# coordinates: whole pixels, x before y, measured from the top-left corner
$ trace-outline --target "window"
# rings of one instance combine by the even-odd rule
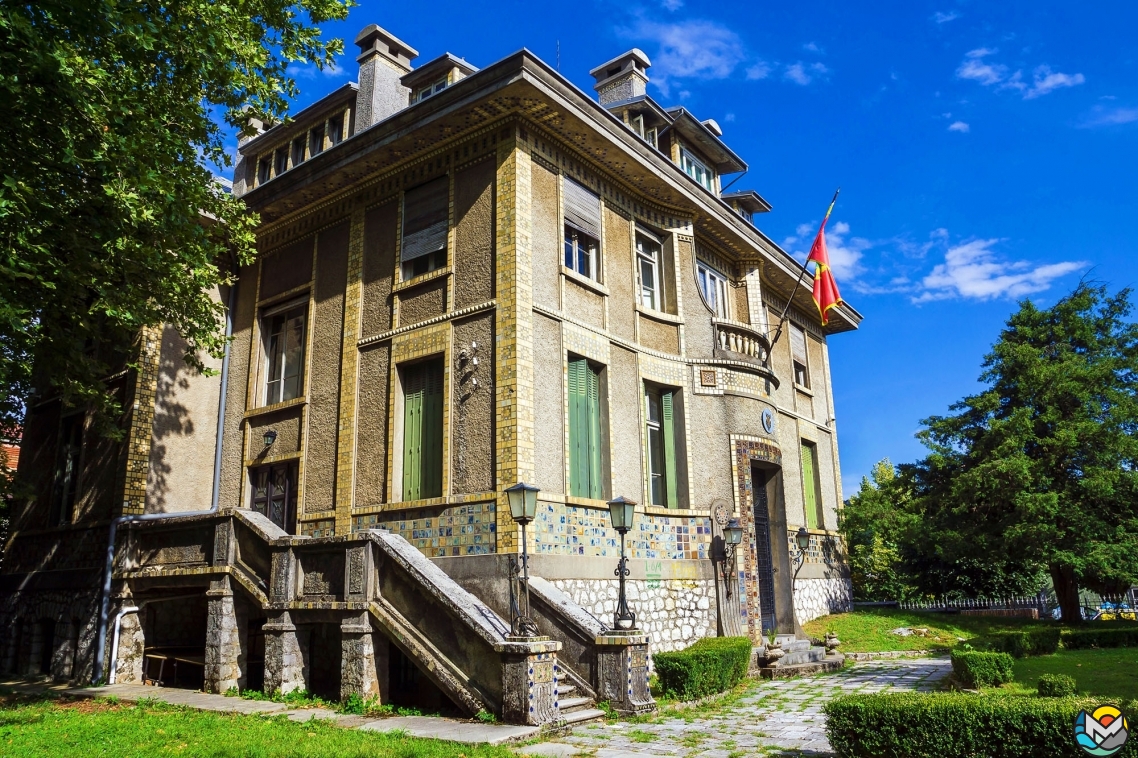
[[[404,399],[403,440],[403,500],[415,500],[442,496],[443,387],[443,366],[440,358],[409,365],[401,370]]]
[[[673,508],[679,507],[678,490],[676,428],[676,391],[648,387],[645,392],[647,457],[649,474],[649,501],[651,505]]]
[[[815,444],[802,440],[801,449],[804,503],[806,522],[806,526],[811,529],[819,529],[824,522],[821,511],[820,484],[819,479],[817,449]]]
[[[314,156],[320,154],[324,148],[324,142],[325,128],[322,123],[312,129],[309,134],[309,155]]]
[[[714,269],[702,263],[697,263],[697,269],[699,286],[707,303],[712,309],[718,318],[728,319],[728,294],[726,277]]]
[[[84,414],[77,413],[63,418],[60,427],[56,456],[56,468],[49,527],[70,522],[73,518],[73,508],[77,497],[78,491],[83,434]]]
[[[660,311],[664,310],[663,292],[661,286],[660,268],[661,248],[659,241],[654,237],[643,231],[638,231],[636,235],[636,245],[640,291],[639,301],[642,307]]]
[[[807,345],[805,333],[798,325],[790,324],[790,339],[792,358],[794,383],[805,388],[810,388],[807,354]]]
[[[251,505],[253,510],[265,516],[284,531],[291,534],[295,532],[295,525],[297,494],[297,462],[285,462],[256,468],[250,470],[252,492]]]
[[[565,227],[565,266],[580,274],[596,281],[600,281],[599,241],[601,234],[601,208],[600,197],[576,181],[565,177],[563,181],[563,192]]]
[[[412,102],[420,102],[445,89],[449,84],[446,76],[428,85],[417,91],[416,95],[412,98]]]
[[[334,146],[338,144],[342,141],[343,137],[344,115],[340,114],[329,119],[328,124],[328,134],[330,145]]]
[[[306,155],[306,139],[303,135],[296,138],[292,141],[291,152],[292,166],[296,166],[304,162]]]
[[[269,405],[297,398],[303,393],[306,326],[306,304],[295,304],[267,313],[262,319],[266,365],[265,370],[265,393],[264,404]]]
[[[264,183],[269,181],[272,177],[272,161],[268,156],[260,159],[258,166],[258,183]]]
[[[402,243],[401,250],[402,278],[406,280],[446,266],[447,258],[447,244],[449,197],[449,178],[444,176],[404,192]]]
[[[274,176],[279,176],[288,170],[288,152],[287,148],[281,148],[276,151],[274,157]]]
[[[604,489],[602,477],[602,434],[600,396],[600,370],[585,359],[570,357],[568,364],[569,430],[570,496],[600,499],[604,497]]]
[[[682,170],[695,180],[702,186],[710,192],[714,192],[714,176],[710,170],[701,162],[685,149],[681,149],[681,166]]]

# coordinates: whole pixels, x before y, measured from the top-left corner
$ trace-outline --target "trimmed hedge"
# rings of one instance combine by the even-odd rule
[[[1064,648],[1071,649],[1138,647],[1138,626],[1132,627],[1089,627],[1062,631],[1061,639]]]
[[[852,695],[836,698],[822,707],[827,719],[826,728],[830,744],[840,758],[987,758],[1086,757],[1074,741],[1073,722],[1080,710],[1092,710],[1111,701],[1086,698],[1041,698],[995,695],[973,695],[953,693],[899,693],[893,694]],[[1115,758],[1132,758],[1138,755],[1138,740],[1130,740]],[[1133,714],[1138,702],[1112,703]]]
[[[658,652],[653,655],[653,663],[662,690],[666,696],[682,700],[692,700],[727,690],[737,684],[747,675],[752,654],[752,641],[746,637],[713,637],[701,639],[686,649],[669,652]]]
[[[969,651],[954,650],[951,655],[953,672],[962,683],[973,688],[1003,684],[1012,681],[1014,660],[1011,655],[1001,652]]]
[[[1052,627],[1037,628],[998,633],[976,641],[980,645],[994,651],[1007,653],[1016,658],[1052,654],[1058,651],[1060,645],[1061,629]]]
[[[1071,696],[1076,694],[1076,680],[1071,676],[1060,674],[1042,674],[1037,685],[1037,689],[1039,697],[1064,697]]]

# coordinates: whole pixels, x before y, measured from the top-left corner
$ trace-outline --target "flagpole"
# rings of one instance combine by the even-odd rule
[[[805,263],[803,266],[803,271],[798,278],[783,310],[780,316],[780,322],[773,338],[770,344],[771,350],[775,346],[780,338],[783,331],[789,309],[793,300],[793,298],[800,286],[803,278],[809,271]],[[840,186],[835,192],[826,214],[822,223],[823,228],[836,203],[840,190]]]

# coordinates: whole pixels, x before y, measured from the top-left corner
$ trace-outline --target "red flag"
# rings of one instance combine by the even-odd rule
[[[828,312],[842,301],[836,282],[830,269],[830,265],[824,234],[825,226],[836,202],[837,194],[831,203],[822,222],[806,262],[814,261],[816,265],[814,274],[813,297],[819,310],[821,320],[824,327],[828,322]]]

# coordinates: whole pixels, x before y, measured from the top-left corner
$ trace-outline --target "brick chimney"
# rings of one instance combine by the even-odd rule
[[[613,103],[626,101],[646,94],[646,86],[648,82],[647,69],[651,67],[650,59],[641,50],[634,48],[627,52],[589,71],[596,81],[594,88],[597,93],[600,104],[606,106]]]
[[[411,61],[418,56],[418,52],[377,25],[371,23],[361,31],[355,41],[361,51],[357,59],[360,66],[355,121],[355,132],[360,132],[408,106],[409,90],[400,83],[400,78],[412,70]]]

